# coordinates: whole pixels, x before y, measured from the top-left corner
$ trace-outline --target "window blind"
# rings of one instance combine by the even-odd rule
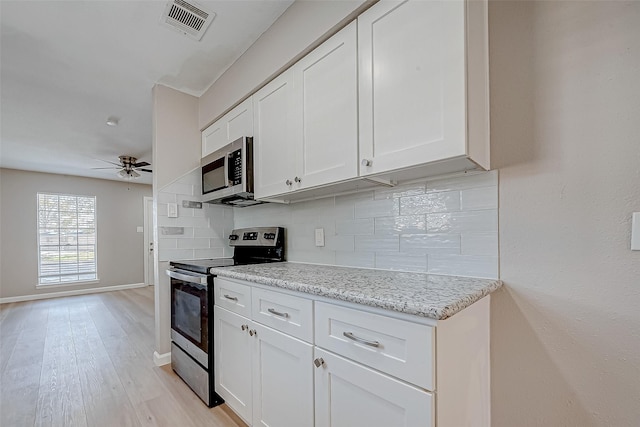
[[[97,279],[97,261],[96,252],[97,244],[96,221],[96,197],[58,194],[38,193],[38,222],[39,284],[44,285],[89,281]]]

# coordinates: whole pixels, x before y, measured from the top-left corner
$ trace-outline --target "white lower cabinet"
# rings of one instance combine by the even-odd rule
[[[310,344],[255,322],[245,317],[216,306],[214,310],[215,362],[215,374],[216,390],[229,406],[249,425],[269,427],[298,427],[313,426],[314,410],[313,369],[313,346]]]
[[[489,298],[485,297],[449,319],[434,321],[343,302],[335,303],[308,294],[275,291],[234,279],[215,279],[214,284],[217,298],[214,313],[216,391],[249,426],[280,427],[490,427],[489,346]],[[238,304],[230,304],[225,294],[237,299]]]
[[[252,341],[249,332],[250,320],[244,317],[215,305],[214,310],[214,335],[215,339],[214,358],[215,390],[236,413],[249,424],[251,424],[252,410],[252,373],[251,369],[252,359]]]
[[[298,427],[313,426],[314,407],[313,396],[313,373],[312,369],[313,351],[313,346],[309,344],[254,322],[253,327],[255,331],[253,349],[253,426],[276,427]]]
[[[315,372],[315,421],[317,427],[403,427],[432,426],[434,421],[433,394],[369,368],[316,347],[315,355],[319,365]]]

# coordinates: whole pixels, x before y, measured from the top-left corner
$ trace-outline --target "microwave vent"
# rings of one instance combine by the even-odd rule
[[[200,41],[215,17],[215,13],[206,11],[203,7],[194,2],[189,2],[182,0],[170,0],[166,6],[160,22],[164,25],[172,28],[191,38]]]

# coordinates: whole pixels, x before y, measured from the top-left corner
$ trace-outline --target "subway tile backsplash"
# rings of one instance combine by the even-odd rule
[[[234,208],[231,223],[235,228],[255,226],[284,226],[287,230],[287,257],[289,261],[406,271],[417,271],[438,274],[493,278],[498,278],[498,171],[491,171],[430,180],[389,188],[385,188],[297,203],[290,205],[268,204],[244,208]],[[314,240],[314,228],[325,228],[325,247],[315,247]],[[222,230],[230,226],[227,218]]]
[[[228,245],[227,237],[233,228],[233,209],[229,207],[204,203],[201,209],[185,208],[181,205],[183,200],[201,201],[201,186],[200,169],[198,168],[160,190],[157,197],[158,245],[158,255],[160,261],[167,261],[189,259],[201,259],[223,257],[229,257],[233,255],[233,251]],[[168,218],[167,203],[178,203],[178,218]]]

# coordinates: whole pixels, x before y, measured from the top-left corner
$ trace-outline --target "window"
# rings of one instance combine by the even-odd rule
[[[96,246],[96,198],[92,196],[81,196],[57,194],[38,193],[38,225],[39,285],[64,284],[97,280]]]

